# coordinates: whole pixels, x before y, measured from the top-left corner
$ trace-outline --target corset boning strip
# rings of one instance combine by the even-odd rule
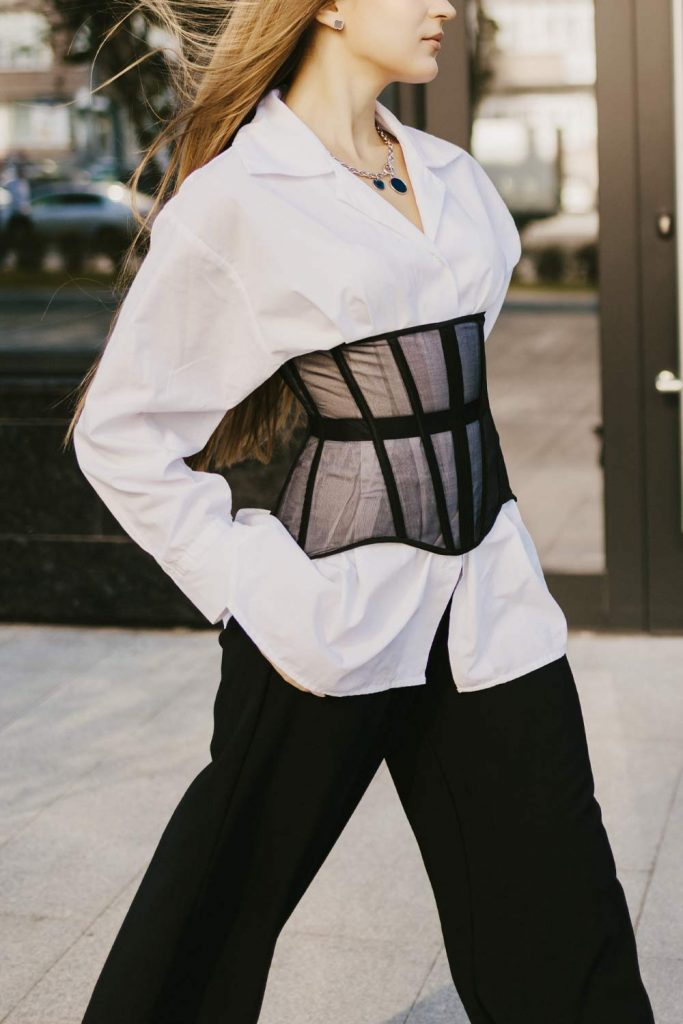
[[[307,412],[309,419],[309,424],[317,424],[319,439],[314,454],[306,485],[302,506],[298,540],[301,546],[305,547],[306,537],[312,504],[316,477],[323,451],[325,438],[322,429],[321,418],[318,413],[315,403],[306,386],[293,360],[290,360],[287,366],[290,376],[285,378]],[[294,469],[294,465],[290,468]]]
[[[489,403],[483,329],[485,313],[477,313],[346,342],[290,358],[278,371],[303,407],[308,419],[306,434],[290,466],[273,511],[310,557],[319,557],[368,543],[398,541],[443,554],[461,554],[478,545],[492,526],[503,503],[516,495],[512,492]]]
[[[413,408],[417,426],[423,443],[431,477],[431,481],[435,494],[437,512],[447,548],[453,550],[455,546],[449,520],[447,502],[439,467],[431,436],[424,423],[424,415],[419,393],[402,349],[397,338],[393,337],[387,341],[402,378]]]
[[[472,473],[466,423],[461,420],[452,426],[453,449],[456,467],[456,473],[459,483],[458,493],[459,497],[459,519],[462,544],[468,548],[474,546],[474,520],[472,486]],[[442,326],[439,331],[446,369],[451,408],[457,408],[464,403],[464,385],[462,364],[458,345],[453,345],[450,332]]]
[[[485,410],[490,417],[490,411],[488,399],[485,344],[482,337],[480,341],[480,353],[481,377],[480,400],[482,404],[482,410]],[[480,434],[481,462],[483,466],[487,466],[488,450],[488,445],[485,433],[481,426],[483,421],[480,419]],[[485,471],[482,475],[481,486],[481,508],[485,509],[489,503],[488,480],[488,475]]]
[[[401,504],[396,483],[383,440],[376,428],[373,416],[362,393],[353,376],[340,349],[332,349],[332,354],[347,385],[369,429],[384,479],[391,508],[394,527],[397,537],[402,538],[407,537]]]

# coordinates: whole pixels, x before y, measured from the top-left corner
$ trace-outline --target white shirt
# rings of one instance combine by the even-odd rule
[[[425,233],[329,154],[319,137],[287,106],[277,88],[260,99],[253,120],[241,126],[229,148],[189,175],[155,218],[149,250],[125,298],[74,431],[74,447],[81,470],[128,535],[152,556],[211,624],[227,623],[232,614],[268,659],[301,685],[318,693],[341,696],[423,683],[434,632],[452,595],[447,645],[455,686],[462,691],[491,687],[552,661],[566,652],[567,620],[547,587],[536,549],[513,499],[504,504],[484,541],[463,555],[433,553],[397,540],[371,544],[311,559],[269,509],[239,509],[233,516],[231,489],[221,473],[192,471],[183,459],[201,450],[225,414],[292,357],[387,331],[484,311],[486,338],[499,314],[521,246],[512,216],[481,165],[464,148],[403,123],[377,100],[377,117],[400,142]]]

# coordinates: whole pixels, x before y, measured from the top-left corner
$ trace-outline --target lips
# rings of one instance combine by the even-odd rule
[[[438,42],[442,42],[441,41],[443,37],[443,33],[438,33],[430,37],[425,37],[424,36],[425,40],[429,40]]]

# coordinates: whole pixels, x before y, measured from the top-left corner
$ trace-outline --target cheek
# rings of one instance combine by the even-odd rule
[[[350,38],[356,55],[386,66],[401,66],[422,56],[430,56],[429,48],[420,42],[421,28],[425,22],[422,5],[414,0],[365,0],[353,12],[351,22],[353,29]]]

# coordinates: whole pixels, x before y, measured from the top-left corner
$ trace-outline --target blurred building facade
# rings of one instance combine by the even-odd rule
[[[496,28],[491,80],[475,107],[471,143],[472,152],[484,164],[522,228],[533,219],[563,214],[563,219],[557,223],[557,239],[571,245],[573,236],[587,244],[598,236],[598,128],[597,121],[595,15],[593,0],[487,0],[483,9]],[[527,250],[531,245],[534,232],[527,232]]]
[[[465,146],[481,162],[500,191],[521,230],[522,252],[503,312],[486,351],[492,397],[515,490],[550,584],[573,625],[683,630],[683,414],[681,406],[683,247],[677,236],[683,198],[683,1],[589,0],[465,0],[447,31],[437,76],[427,85],[390,84],[381,97],[403,120]],[[103,343],[105,310],[100,293],[76,315],[87,288],[70,273],[38,295],[32,308],[0,269],[0,388],[9,416],[4,427],[16,502],[0,509],[0,533],[7,557],[0,559],[0,590],[10,596],[0,616],[43,621],[199,622],[197,615],[142,552],[131,545],[58,447],[69,395]],[[100,178],[114,171],[126,146],[135,151],[125,116],[104,91],[91,92],[91,68],[66,59],[79,42],[54,35],[50,6],[0,0],[0,162],[20,150],[31,160]],[[288,457],[266,469],[248,465],[230,471],[236,502],[267,507],[289,463]],[[38,586],[44,598],[37,609],[33,596]],[[104,570],[118,586],[102,585]],[[0,242],[3,210],[0,186]]]
[[[56,30],[57,16],[48,3],[28,0],[0,0],[0,162],[18,158],[58,173],[89,164],[111,154],[116,141],[115,134],[122,131],[127,147],[131,142],[124,112],[115,109],[110,97],[91,92],[91,69],[87,64],[67,60],[67,54],[74,42],[66,33]]]

